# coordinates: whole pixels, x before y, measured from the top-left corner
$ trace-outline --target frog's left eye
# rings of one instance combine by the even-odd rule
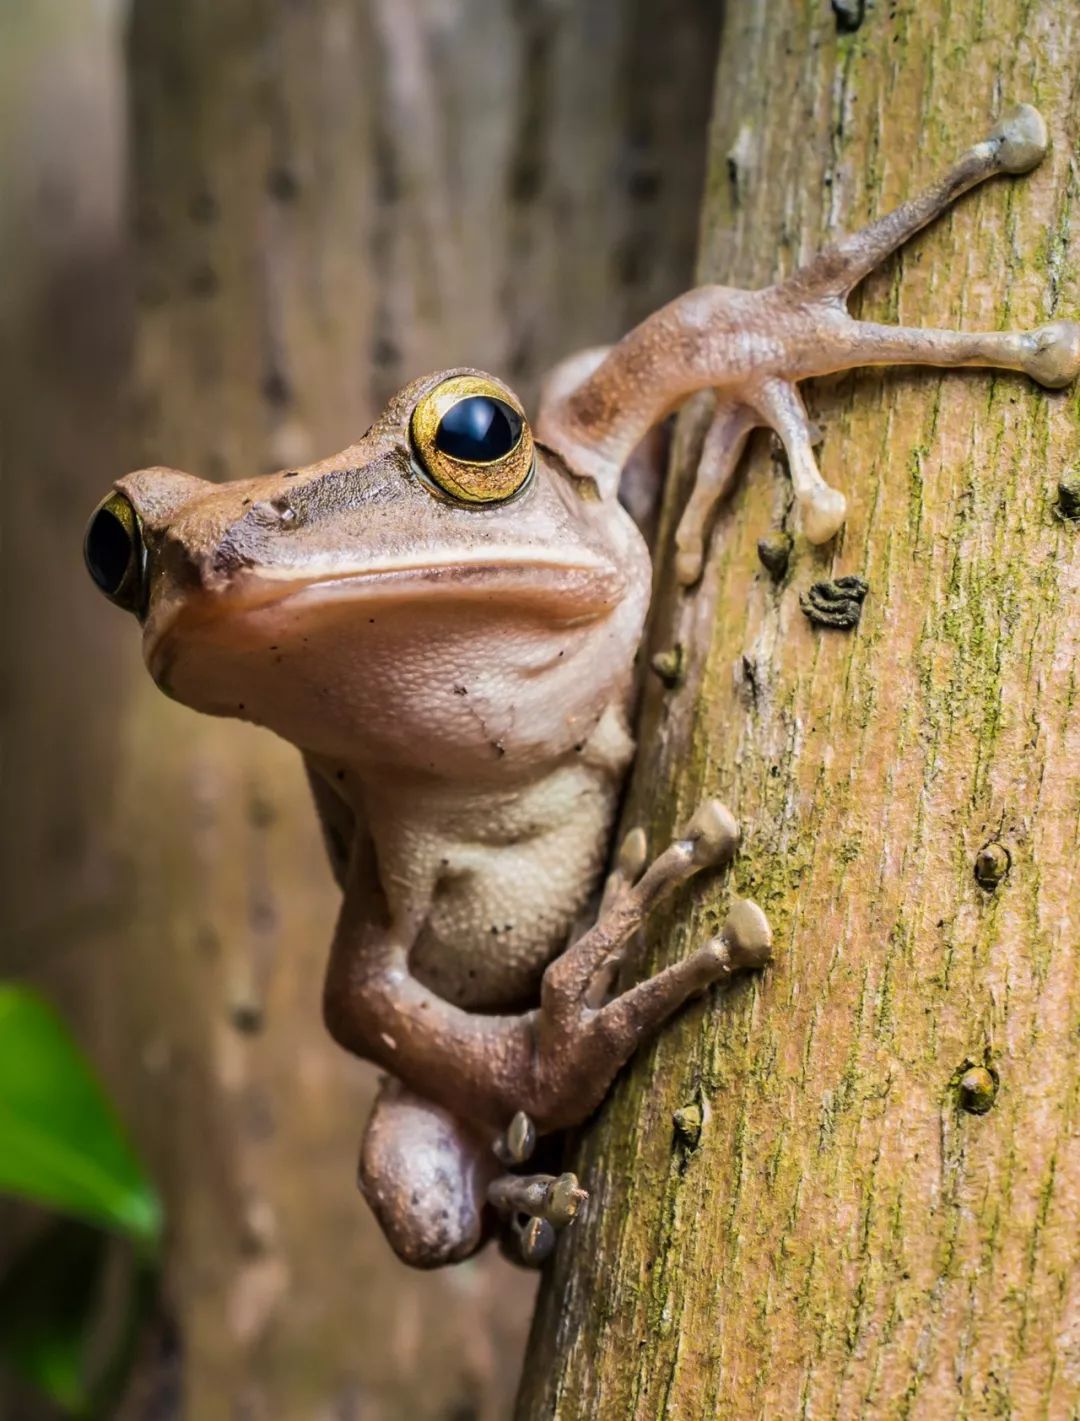
[[[103,500],[91,517],[84,539],[84,559],[92,580],[109,599],[126,610],[138,613],[143,610],[145,599],[145,556],[139,518],[132,504],[122,493],[114,491]]]
[[[506,388],[485,376],[452,376],[426,394],[414,409],[410,431],[417,459],[438,491],[460,502],[483,504],[505,501],[522,491],[535,465],[532,433],[517,400]]]

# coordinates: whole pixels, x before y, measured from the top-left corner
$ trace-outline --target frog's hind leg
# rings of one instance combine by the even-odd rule
[[[462,1260],[476,1251],[486,1240],[490,1223],[486,1208],[488,1185],[502,1171],[487,1136],[389,1077],[382,1085],[362,1142],[359,1172],[359,1185],[397,1256],[411,1266],[430,1269]]]

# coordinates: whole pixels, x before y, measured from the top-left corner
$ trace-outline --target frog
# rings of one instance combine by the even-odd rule
[[[823,481],[799,381],[863,365],[985,366],[1024,372],[1046,388],[1063,388],[1080,373],[1080,325],[1059,319],[1030,331],[961,332],[881,325],[853,318],[847,304],[855,285],[966,191],[989,177],[1030,171],[1047,151],[1047,127],[1034,107],[1020,104],[921,193],[859,231],[832,241],[791,275],[758,292],[710,284],[675,298],[613,345],[571,355],[545,381],[533,421],[507,383],[469,366],[424,375],[401,389],[357,443],[312,465],[218,484],[162,465],[120,476],[90,519],[83,552],[93,583],[141,624],[144,661],[160,689],[190,708],[267,727],[301,751],[342,900],[325,980],[323,1017],[333,1039],[384,1072],[361,1145],[358,1182],[394,1252],[407,1264],[426,1269],[465,1260],[495,1235],[524,1263],[541,1264],[589,1198],[576,1174],[535,1169],[549,1141],[592,1116],[635,1051],[689,1001],[771,962],[772,927],[757,902],[735,897],[718,933],[649,974],[635,946],[654,911],[694,875],[730,863],[741,839],[735,814],[708,798],[655,856],[640,826],[627,832],[608,872],[609,847],[634,749],[635,666],[652,593],[652,550],[619,496],[625,470],[646,458],[650,433],[699,390],[715,401],[692,486],[674,533],[673,576],[691,599],[705,569],[711,527],[752,429],[771,428],[785,447],[799,528],[810,545],[828,544],[845,522],[846,496]]]

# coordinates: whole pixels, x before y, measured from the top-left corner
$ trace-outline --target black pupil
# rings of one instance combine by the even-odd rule
[[[435,444],[438,450],[458,460],[473,463],[488,463],[502,458],[517,445],[522,433],[522,417],[504,401],[489,396],[473,396],[461,400],[442,417],[436,433]]]
[[[103,508],[94,516],[87,533],[85,544],[86,563],[91,576],[99,588],[108,595],[114,595],[122,585],[129,565],[132,551],[130,535],[121,520],[107,508]]]

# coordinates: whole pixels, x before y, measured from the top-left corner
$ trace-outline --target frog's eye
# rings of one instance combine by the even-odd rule
[[[84,558],[91,577],[100,590],[112,601],[126,610],[138,613],[142,610],[145,600],[145,556],[138,515],[129,500],[121,493],[114,491],[103,500],[91,517],[84,539]]]
[[[487,376],[451,376],[425,395],[416,405],[410,426],[414,450],[423,470],[437,490],[456,501],[475,504],[496,503],[513,497],[525,487],[534,467],[534,450],[531,430],[513,394]]]

